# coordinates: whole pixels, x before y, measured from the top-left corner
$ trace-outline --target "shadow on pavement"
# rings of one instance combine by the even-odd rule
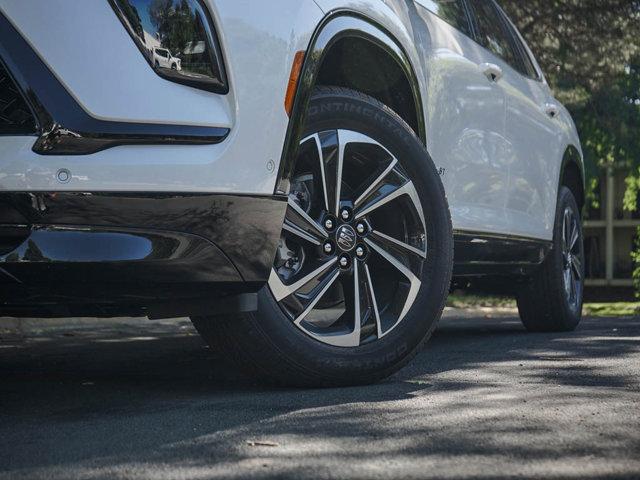
[[[208,350],[187,321],[153,323],[141,320],[115,322],[96,321],[94,326],[38,332],[25,336],[2,334],[0,362],[0,478],[235,478],[256,477],[327,478],[452,477],[508,478],[518,474],[551,478],[637,478],[640,474],[640,382],[640,322],[636,319],[586,319],[578,331],[570,334],[526,334],[517,318],[445,318],[427,348],[403,371],[383,383],[367,387],[314,390],[264,389],[236,375],[218,356]]]

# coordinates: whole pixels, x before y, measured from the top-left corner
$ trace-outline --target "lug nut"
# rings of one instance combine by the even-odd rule
[[[327,230],[331,230],[333,229],[335,225],[333,219],[329,218],[328,218],[326,219],[325,220],[324,225]]]
[[[351,215],[351,213],[349,209],[347,208],[343,208],[340,213],[341,218],[345,221],[347,221],[350,219]]]
[[[349,256],[345,254],[344,254],[340,256],[339,261],[339,265],[343,268],[347,268],[349,267],[351,262]]]
[[[365,256],[366,252],[365,248],[362,246],[357,246],[355,251],[356,255],[358,258],[362,258]]]
[[[367,229],[366,225],[362,222],[359,222],[356,227],[356,231],[359,232],[357,233],[362,235],[362,234],[366,233]]]
[[[331,242],[326,242],[323,247],[323,249],[326,254],[330,254],[333,253],[334,248]]]

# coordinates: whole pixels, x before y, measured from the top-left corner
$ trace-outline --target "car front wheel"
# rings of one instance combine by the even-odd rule
[[[408,362],[432,332],[441,314],[450,283],[453,256],[451,222],[443,187],[434,165],[421,142],[399,116],[373,98],[342,88],[317,88],[310,103],[305,131],[300,145],[281,237],[268,284],[259,294],[258,313],[230,318],[193,318],[196,328],[213,347],[226,352],[247,370],[265,380],[287,385],[322,386],[370,383],[388,376]]]

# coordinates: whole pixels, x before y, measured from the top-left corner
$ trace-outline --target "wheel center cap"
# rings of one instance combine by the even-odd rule
[[[338,228],[336,235],[336,242],[339,248],[343,251],[350,251],[355,247],[357,238],[355,230],[351,226],[347,225],[343,225]]]

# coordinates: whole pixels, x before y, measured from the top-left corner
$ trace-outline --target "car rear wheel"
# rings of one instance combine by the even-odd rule
[[[452,236],[450,216],[442,184],[430,157],[417,137],[396,114],[372,98],[350,90],[335,87],[317,89],[311,100],[305,131],[300,145],[281,237],[268,285],[260,292],[258,312],[238,317],[192,319],[196,328],[215,349],[223,350],[249,372],[265,380],[287,385],[320,386],[370,383],[388,376],[410,360],[430,334],[441,314],[450,282],[452,263]]]
[[[570,331],[576,328],[581,319],[584,283],[584,259],[583,236],[579,208],[571,190],[563,186],[559,193],[554,230],[553,247],[540,269],[535,272],[528,283],[518,292],[517,303],[522,322],[528,331]]]

